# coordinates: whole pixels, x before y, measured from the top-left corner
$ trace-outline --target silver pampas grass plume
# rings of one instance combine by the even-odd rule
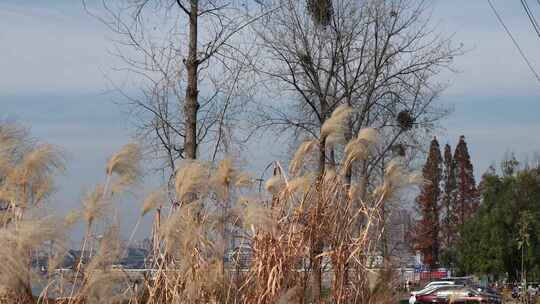
[[[204,196],[208,191],[210,171],[209,170],[209,166],[205,163],[195,160],[190,160],[182,163],[182,165],[177,169],[175,179],[175,188],[178,200],[185,203],[188,203],[195,200],[199,196]]]
[[[331,117],[326,120],[321,128],[321,138],[325,138],[329,136],[333,137],[338,138],[344,137],[347,127],[347,123],[349,118],[353,111],[351,107],[346,105],[340,105],[335,109],[331,115]]]
[[[301,144],[297,150],[296,151],[290,163],[289,167],[289,171],[291,175],[297,175],[305,164],[306,156],[310,154],[319,143],[317,140],[310,140],[312,141],[307,141]]]
[[[342,168],[341,169],[343,174],[348,171],[354,162],[360,160],[366,160],[371,153],[375,150],[378,145],[380,141],[380,137],[378,132],[374,129],[370,128],[366,128],[361,130],[360,130],[357,136],[351,140],[349,142],[346,146],[344,152],[345,155]]]
[[[117,180],[112,183],[111,188],[113,193],[123,190],[124,188],[133,184],[139,180],[142,174],[141,165],[142,155],[142,151],[139,145],[134,143],[130,143],[123,146],[121,150],[112,156],[109,160],[106,167],[106,173],[109,180],[113,174],[117,174]]]

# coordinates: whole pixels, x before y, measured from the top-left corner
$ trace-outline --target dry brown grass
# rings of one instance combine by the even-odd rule
[[[389,291],[393,283],[391,270],[380,272],[377,280],[369,279],[374,271],[368,264],[368,257],[374,253],[381,232],[378,224],[381,207],[411,181],[417,182],[418,178],[410,178],[397,161],[389,162],[383,183],[360,191],[356,183],[348,185],[342,177],[343,167],[366,158],[379,140],[375,130],[364,130],[346,146],[343,164],[328,169],[323,177],[317,179],[317,172],[311,172],[303,165],[306,155],[317,149],[314,141],[301,145],[291,164],[291,179],[278,164],[274,175],[266,183],[267,194],[258,194],[252,190],[250,195],[241,196],[238,188],[247,193],[252,182],[248,176],[235,168],[230,160],[224,160],[213,170],[209,164],[198,161],[184,161],[177,170],[174,186],[176,199],[182,203],[159,226],[159,247],[150,271],[137,286],[128,274],[112,267],[126,250],[120,246],[118,226],[108,226],[105,231],[94,223],[109,215],[115,195],[108,195],[108,187],[115,194],[137,181],[141,174],[139,149],[133,145],[126,146],[107,163],[104,186],[97,186],[85,196],[81,209],[52,225],[50,219],[22,218],[5,224],[0,230],[0,286],[23,301],[29,299],[29,283],[32,277],[30,267],[31,253],[48,241],[55,240],[61,244],[66,229],[82,218],[88,228],[82,247],[93,252],[87,264],[78,263],[73,281],[81,286],[70,290],[67,303],[213,303],[308,303],[311,291],[308,283],[312,277],[314,263],[324,264],[325,289],[329,292],[324,301],[335,303],[391,303],[395,300]],[[43,152],[30,151],[19,164],[28,170],[23,176],[49,176],[60,167],[53,156]],[[224,231],[233,231],[249,251],[250,259],[245,267],[225,265],[224,256],[230,240],[225,236]],[[350,113],[350,108],[339,108],[323,131],[327,135],[341,132],[343,123]],[[162,189],[149,195],[142,205],[141,217],[167,201],[166,192]],[[57,284],[51,284],[44,290],[42,303],[46,303],[46,295],[54,294]],[[99,244],[90,240],[98,233],[105,233]],[[322,251],[313,257],[313,246],[322,246]],[[56,256],[60,256],[65,249],[57,245]],[[41,159],[32,152],[43,154]]]

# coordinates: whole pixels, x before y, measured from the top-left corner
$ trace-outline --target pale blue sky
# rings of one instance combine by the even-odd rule
[[[3,0],[0,4],[0,118],[16,120],[30,127],[33,135],[63,148],[68,156],[68,169],[60,179],[60,186],[55,204],[61,211],[77,207],[80,193],[103,178],[103,166],[108,156],[129,140],[132,131],[127,115],[111,101],[113,97],[107,93],[108,82],[104,76],[116,77],[109,68],[119,63],[107,51],[112,45],[109,39],[113,36],[98,22],[84,12],[80,1]],[[540,87],[493,15],[486,0],[436,0],[434,5],[433,20],[440,23],[440,27],[446,34],[454,34],[455,43],[461,43],[471,51],[455,60],[459,74],[444,73],[440,78],[451,86],[441,97],[441,102],[454,108],[454,114],[442,122],[446,130],[439,135],[441,144],[449,142],[454,145],[461,134],[466,135],[477,176],[493,162],[498,162],[508,150],[515,151],[517,155],[523,157],[532,152],[540,151]],[[518,0],[492,0],[536,68],[540,73],[540,37],[535,35]],[[250,152],[258,161],[254,174],[258,174],[262,163],[270,160],[277,151],[265,148]],[[137,213],[136,208],[126,208],[128,225]],[[531,6],[540,20],[540,3],[529,0]],[[135,195],[128,200],[135,201],[140,197]]]

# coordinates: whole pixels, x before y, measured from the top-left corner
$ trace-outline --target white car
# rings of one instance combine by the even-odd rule
[[[434,281],[429,283],[424,287],[424,289],[429,287],[436,286],[441,286],[454,285],[457,283],[453,281]]]
[[[455,282],[451,281],[435,281],[428,283],[424,288],[418,291],[415,291],[411,292],[411,296],[409,299],[409,304],[415,304],[416,302],[416,295],[421,294],[428,293],[437,289],[441,287],[451,285],[455,285]]]

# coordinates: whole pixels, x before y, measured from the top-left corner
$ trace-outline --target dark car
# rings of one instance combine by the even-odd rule
[[[428,304],[426,303],[448,304],[452,303],[454,304],[477,303],[495,304],[499,304],[500,302],[497,298],[485,293],[480,292],[474,289],[468,287],[458,286],[446,286],[433,291],[432,292],[416,296],[416,303],[421,303]]]
[[[478,286],[480,287],[476,287],[476,290],[481,293],[491,298],[491,300],[495,303],[502,303],[502,295],[496,290],[492,288],[488,287],[484,287]]]

